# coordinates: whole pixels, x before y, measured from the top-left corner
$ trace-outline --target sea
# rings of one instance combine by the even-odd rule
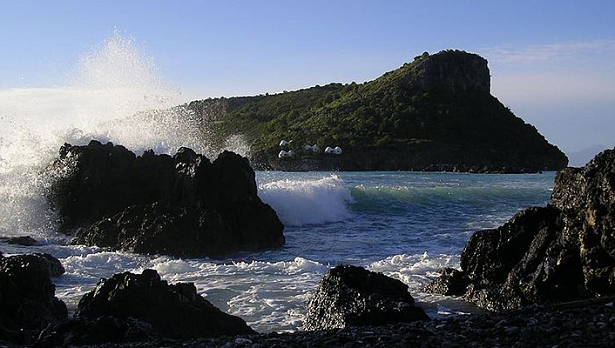
[[[521,209],[546,204],[552,192],[554,173],[512,175],[408,172],[257,172],[258,196],[272,206],[285,226],[286,244],[281,248],[267,251],[238,253],[223,259],[198,258],[184,259],[155,255],[148,256],[119,252],[94,247],[66,245],[70,238],[58,232],[56,212],[46,203],[45,196],[49,186],[43,168],[56,157],[62,143],[86,144],[93,139],[121,144],[139,154],[148,149],[172,155],[181,146],[189,146],[213,159],[222,148],[248,155],[250,150],[241,134],[230,137],[222,147],[208,143],[208,132],[185,110],[173,107],[182,103],[181,89],[162,83],[152,58],[131,38],[116,32],[112,36],[80,57],[65,84],[51,87],[24,87],[0,90],[0,237],[32,236],[39,244],[27,247],[0,242],[0,250],[6,255],[36,252],[49,253],[59,258],[67,272],[54,280],[57,296],[74,311],[81,296],[93,289],[98,281],[119,272],[155,269],[169,283],[190,282],[195,284],[199,293],[223,311],[241,317],[258,332],[289,332],[301,330],[307,303],[327,270],[341,264],[357,265],[398,279],[406,284],[419,305],[432,317],[467,314],[478,310],[460,300],[426,293],[424,289],[442,267],[458,268],[461,253],[470,236],[477,231],[500,226]]]

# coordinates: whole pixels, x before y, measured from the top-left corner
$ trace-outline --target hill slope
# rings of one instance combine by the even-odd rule
[[[448,50],[431,55],[424,53],[413,61],[372,81],[361,84],[334,84],[272,95],[209,99],[192,102],[187,106],[206,122],[220,140],[232,134],[242,134],[250,144],[252,151],[252,162],[256,167],[295,170],[433,170],[487,172],[536,172],[542,170],[557,170],[567,166],[567,158],[558,148],[548,143],[536,129],[519,118],[490,94],[490,75],[486,60],[479,56],[461,51]],[[302,150],[303,144],[318,144],[320,148],[340,146],[344,151],[342,155],[316,154]],[[281,139],[292,140],[291,148],[297,153],[292,158],[278,159],[279,143]]]

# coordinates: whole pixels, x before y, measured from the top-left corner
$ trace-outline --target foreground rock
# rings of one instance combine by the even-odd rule
[[[382,274],[368,271],[360,267],[350,266],[337,266],[326,273],[318,289],[309,302],[304,324],[305,330],[321,330],[366,325],[379,325],[398,322],[404,322],[429,319],[422,308],[414,306],[414,300],[408,291],[408,287],[400,281],[386,276]]]
[[[181,147],[174,157],[146,152],[140,157],[121,146],[93,141],[87,146],[73,146],[66,143],[60,150],[60,157],[47,170],[54,178],[49,197],[59,212],[62,228],[67,231],[80,228],[72,243],[92,245],[145,254],[165,254],[184,257],[222,256],[235,251],[263,249],[278,247],[284,243],[283,226],[272,208],[258,198],[254,172],[245,158],[230,152],[224,152],[213,162],[189,149]]]
[[[223,347],[227,348],[252,347],[389,347],[515,347],[525,348],[548,347],[612,347],[615,337],[615,315],[612,299],[605,301],[592,301],[555,306],[533,306],[508,312],[457,316],[449,318],[374,326],[365,326],[331,330],[276,334],[272,333],[235,337],[227,337],[178,341],[160,340],[120,345],[116,344],[99,345],[88,347],[123,348],[188,348]]]
[[[0,340],[18,343],[25,343],[47,325],[59,322],[67,318],[67,310],[65,304],[55,297],[55,287],[51,280],[51,276],[58,276],[65,271],[58,260],[47,254],[34,254],[30,255],[20,255],[5,257],[0,257]]]
[[[546,207],[536,207],[520,212],[504,225],[496,229],[477,232],[470,239],[461,256],[461,267],[464,276],[470,279],[468,288],[458,282],[446,280],[450,285],[463,289],[456,294],[463,294],[465,298],[481,307],[494,310],[510,309],[535,304],[549,303],[615,295],[615,150],[607,150],[597,156],[583,168],[566,168],[557,174],[550,204]],[[432,290],[442,293],[434,284]]]
[[[161,279],[155,270],[145,270],[141,275],[128,272],[117,274],[110,278],[99,282],[97,286],[80,300],[73,321],[59,325],[45,332],[39,345],[73,345],[113,342],[125,342],[149,340],[156,338],[168,338],[179,339],[253,334],[254,332],[242,319],[222,312],[198,294],[193,283],[179,283],[171,285]]]

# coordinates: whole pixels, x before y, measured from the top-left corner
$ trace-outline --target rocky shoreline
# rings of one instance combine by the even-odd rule
[[[611,347],[615,339],[615,149],[602,152],[584,168],[562,170],[557,176],[551,202],[547,207],[527,208],[499,228],[476,232],[470,239],[461,256],[461,270],[445,269],[439,278],[427,286],[428,291],[446,295],[463,296],[465,300],[491,312],[430,320],[420,306],[416,306],[407,286],[398,280],[351,265],[339,265],[329,270],[308,303],[304,323],[305,331],[290,333],[255,333],[242,319],[222,312],[197,293],[193,283],[168,284],[155,270],[147,269],[140,274],[125,272],[100,281],[94,289],[82,297],[73,316],[69,317],[65,304],[55,296],[55,287],[51,279],[62,275],[64,268],[52,255],[41,254],[0,256],[0,346],[65,347],[473,347]],[[236,206],[235,217],[240,217],[249,200],[272,210],[256,199],[254,176],[246,160],[234,154],[225,153],[212,163],[183,148],[174,158],[159,157],[155,161],[169,162],[170,187],[184,187],[183,195],[170,197],[162,187],[152,206],[164,205],[171,210],[180,201],[180,207],[205,211],[205,217],[221,208],[220,201]],[[144,184],[144,171],[137,170],[138,175],[122,175],[142,165],[132,162],[135,157],[120,147],[92,143],[84,148],[64,147],[67,162],[84,166],[60,186],[61,202],[73,202],[72,198],[89,199],[93,187],[103,195],[109,182],[114,184],[108,192],[120,192],[127,182],[110,180],[116,177],[129,178],[128,183]],[[100,172],[85,155],[69,155],[73,150],[100,153],[112,159],[114,154],[126,155],[129,164],[119,172]],[[113,222],[107,214],[68,214],[68,222],[88,219]],[[122,220],[136,206],[112,200],[104,203],[119,204]],[[196,241],[216,233],[200,222]],[[147,229],[137,236],[145,243],[158,235]],[[128,234],[131,224],[109,230],[119,236]],[[243,190],[229,184],[229,176],[249,187]],[[217,172],[224,161],[230,161],[234,170]],[[5,241],[29,245],[37,241],[25,238]],[[83,206],[75,206],[76,211],[83,213]],[[168,236],[173,237],[177,233],[169,229]],[[134,197],[142,197],[143,192],[137,191]],[[214,178],[222,181],[207,185]]]
[[[548,306],[531,306],[512,311],[456,316],[450,318],[375,326],[367,326],[328,330],[290,333],[266,333],[233,337],[222,337],[211,339],[196,339],[179,341],[165,340],[125,344],[107,344],[83,347],[96,348],[124,347],[161,348],[248,347],[252,348],[269,347],[472,347],[611,347],[615,341],[615,312],[613,298],[608,298],[566,303]]]

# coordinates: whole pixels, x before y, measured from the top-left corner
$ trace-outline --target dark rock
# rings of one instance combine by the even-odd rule
[[[381,325],[389,323],[404,322],[429,319],[422,308],[414,306],[414,300],[408,291],[408,287],[400,281],[386,276],[382,274],[368,271],[360,267],[350,266],[337,266],[327,272],[322,280],[318,289],[309,302],[304,323],[305,330],[321,330],[366,325]]]
[[[25,246],[33,246],[38,244],[38,242],[33,238],[29,236],[21,236],[17,237],[1,237],[0,240],[4,241],[8,244],[13,244]]]
[[[558,173],[555,180],[555,185],[552,197],[552,204],[562,211],[562,218],[563,224],[562,237],[570,244],[577,246],[578,256],[580,260],[583,276],[583,287],[593,296],[609,296],[615,294],[615,149],[602,152],[581,169],[567,168]]]
[[[34,255],[38,256],[44,259],[47,263],[49,269],[50,275],[50,277],[58,277],[65,273],[65,269],[59,260],[51,255],[46,253],[36,253],[32,255]]]
[[[133,318],[121,318],[110,316],[103,316],[90,319],[85,318],[81,319],[69,320],[45,329],[40,335],[36,342],[33,346],[38,348],[75,346],[84,345],[91,345],[109,343],[119,343],[130,342],[149,341],[157,339],[158,335],[150,324]]]
[[[478,314],[448,316],[447,318],[373,326],[366,326],[318,331],[299,331],[291,333],[263,333],[254,335],[235,337],[200,338],[185,340],[156,339],[145,342],[111,343],[88,346],[90,348],[186,348],[219,348],[310,347],[377,348],[438,347],[508,347],[525,348],[548,347],[612,347],[615,339],[615,314],[611,300],[589,300],[557,306],[531,306],[516,310],[499,313],[485,312]],[[39,347],[49,348],[50,344]]]
[[[132,318],[147,323],[163,337],[176,338],[211,337],[226,335],[250,334],[255,332],[241,318],[235,317],[222,312],[198,294],[195,287],[192,283],[180,283],[173,285],[168,285],[166,281],[162,281],[155,270],[146,270],[140,275],[128,272],[117,274],[110,278],[99,282],[94,290],[85,295],[79,302],[75,317],[79,320],[94,320],[101,317],[110,316],[122,319]],[[147,329],[142,332],[147,333]]]
[[[568,168],[557,174],[550,205],[542,208],[531,208],[519,213],[504,225],[496,229],[477,232],[470,239],[461,255],[461,269],[471,280],[465,295],[466,299],[481,307],[494,310],[511,309],[534,304],[541,304],[615,295],[615,150],[608,150],[600,154],[583,168]]]
[[[449,50],[432,55],[424,54],[421,58],[417,59],[414,80],[411,82],[423,90],[441,90],[451,93],[473,91],[477,91],[485,93],[490,93],[490,73],[487,60],[478,55],[459,51]]]
[[[50,278],[52,268],[57,266],[51,259],[56,260],[49,255],[34,254],[32,255],[19,255],[0,258],[0,340],[22,343],[28,340],[40,330],[48,325],[65,320],[67,316],[67,310],[65,304],[54,296],[55,292],[55,287]]]
[[[426,291],[443,295],[452,296],[459,296],[464,294],[468,285],[470,284],[470,280],[467,275],[467,274],[458,270],[450,268],[445,268],[440,271],[441,275],[432,282],[426,286]]]
[[[175,156],[155,155],[149,150],[139,157],[120,146],[93,141],[87,146],[74,146],[66,144],[60,149],[60,158],[51,165],[48,170],[54,178],[49,198],[59,211],[63,228],[69,230],[81,227],[73,240],[73,244],[85,244],[147,254],[166,254],[183,257],[222,256],[234,251],[263,249],[281,246],[284,242],[283,226],[272,208],[258,198],[254,172],[245,158],[230,152],[224,152],[212,163],[205,157],[188,148],[180,148]]]

